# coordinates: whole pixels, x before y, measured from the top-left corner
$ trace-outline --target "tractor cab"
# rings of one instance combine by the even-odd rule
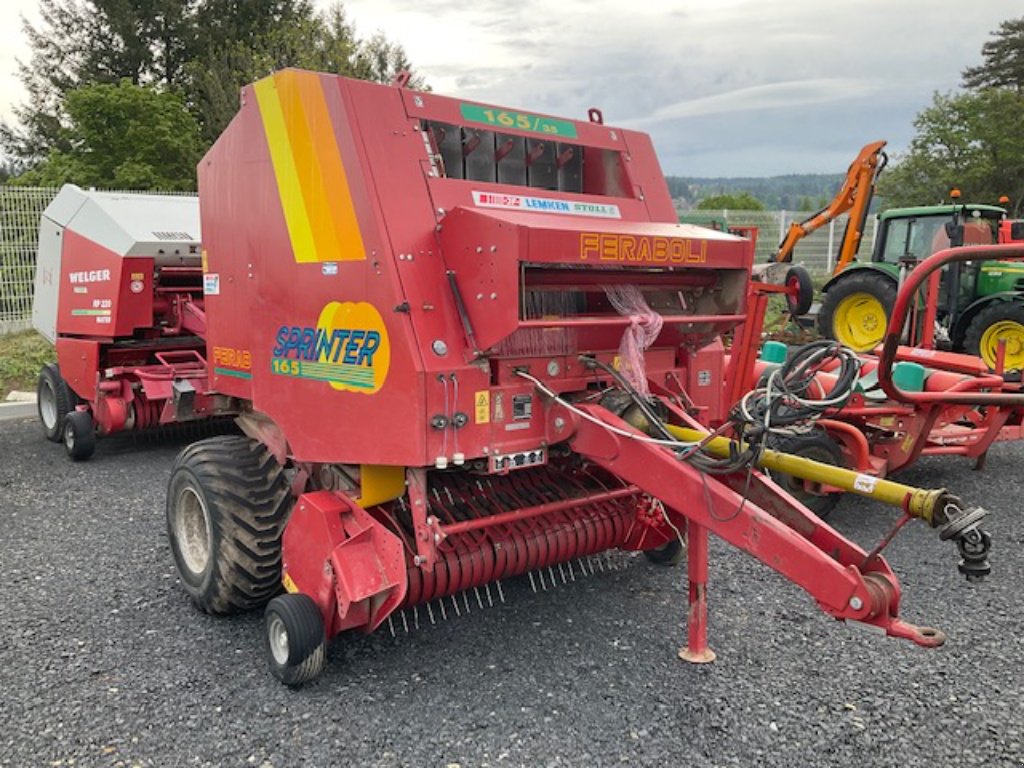
[[[873,350],[883,339],[898,287],[911,269],[934,253],[950,247],[986,245],[1007,241],[1007,210],[997,206],[954,203],[945,205],[894,209],[881,212],[870,262],[852,262],[824,286],[825,296],[819,316],[819,327],[823,335],[840,341],[858,351]],[[1006,341],[1006,367],[1010,370],[1024,369],[1024,266],[1015,261],[956,262],[942,269],[935,307],[935,340],[943,347],[980,356],[990,367],[994,367],[1000,340]],[[924,336],[924,329],[917,323],[911,345]]]
[[[970,245],[991,245],[998,242],[1000,223],[1006,219],[1005,209],[984,205],[946,205],[916,208],[893,209],[880,214],[872,263],[886,266],[900,281],[900,269],[911,269],[919,262],[939,251],[953,246]],[[939,288],[936,315],[940,328],[939,338],[948,342],[954,326],[961,332],[959,317],[979,296],[979,275],[999,273],[1001,262],[958,262],[943,268]],[[995,292],[989,288],[984,295]]]

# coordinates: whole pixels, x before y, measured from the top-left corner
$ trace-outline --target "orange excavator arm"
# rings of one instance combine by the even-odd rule
[[[850,166],[842,187],[829,205],[803,221],[792,223],[775,256],[775,262],[791,262],[795,246],[805,237],[844,213],[849,213],[848,223],[842,240],[834,273],[841,271],[856,255],[864,229],[869,206],[874,194],[876,181],[887,161],[887,157],[883,151],[886,141],[877,141],[868,144],[861,149],[857,157]]]

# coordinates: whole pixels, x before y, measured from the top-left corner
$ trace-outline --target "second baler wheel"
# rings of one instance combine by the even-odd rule
[[[221,436],[193,443],[180,453],[173,467],[166,504],[167,526],[172,552],[183,586],[198,607],[210,614],[230,614],[259,608],[281,589],[281,538],[292,501],[289,484],[283,468],[261,444],[242,436]]]
[[[48,440],[58,443],[63,441],[65,420],[69,412],[73,410],[77,400],[61,375],[57,365],[52,363],[41,368],[37,386],[37,402],[38,414]]]

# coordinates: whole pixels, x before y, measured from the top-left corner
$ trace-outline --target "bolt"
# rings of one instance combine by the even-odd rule
[[[491,293],[490,296],[491,300],[495,300],[497,297],[497,293]]]
[[[859,597],[855,596],[850,598],[849,603],[850,607],[854,610],[861,610],[863,606],[863,601]]]
[[[476,252],[478,253],[482,253],[483,251],[483,250],[482,246],[477,246],[476,248]]]
[[[414,565],[418,566],[422,564],[424,560],[421,556],[417,555],[413,557]]]
[[[556,417],[554,420],[554,426],[556,430],[560,432],[564,429],[565,425],[565,420],[561,417]]]

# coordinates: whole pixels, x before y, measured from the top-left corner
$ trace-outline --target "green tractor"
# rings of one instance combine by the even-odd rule
[[[870,262],[851,261],[825,284],[818,320],[820,332],[860,352],[873,349],[882,342],[902,275],[936,251],[953,246],[994,244],[1000,241],[1000,228],[1007,218],[1004,208],[985,205],[954,204],[889,210],[880,214],[874,248]],[[986,261],[954,263],[943,269],[937,300],[935,339],[937,346],[978,356],[991,368],[995,368],[999,342],[1005,341],[1004,369],[1024,371],[1024,262]],[[919,327],[910,340],[921,337]]]

